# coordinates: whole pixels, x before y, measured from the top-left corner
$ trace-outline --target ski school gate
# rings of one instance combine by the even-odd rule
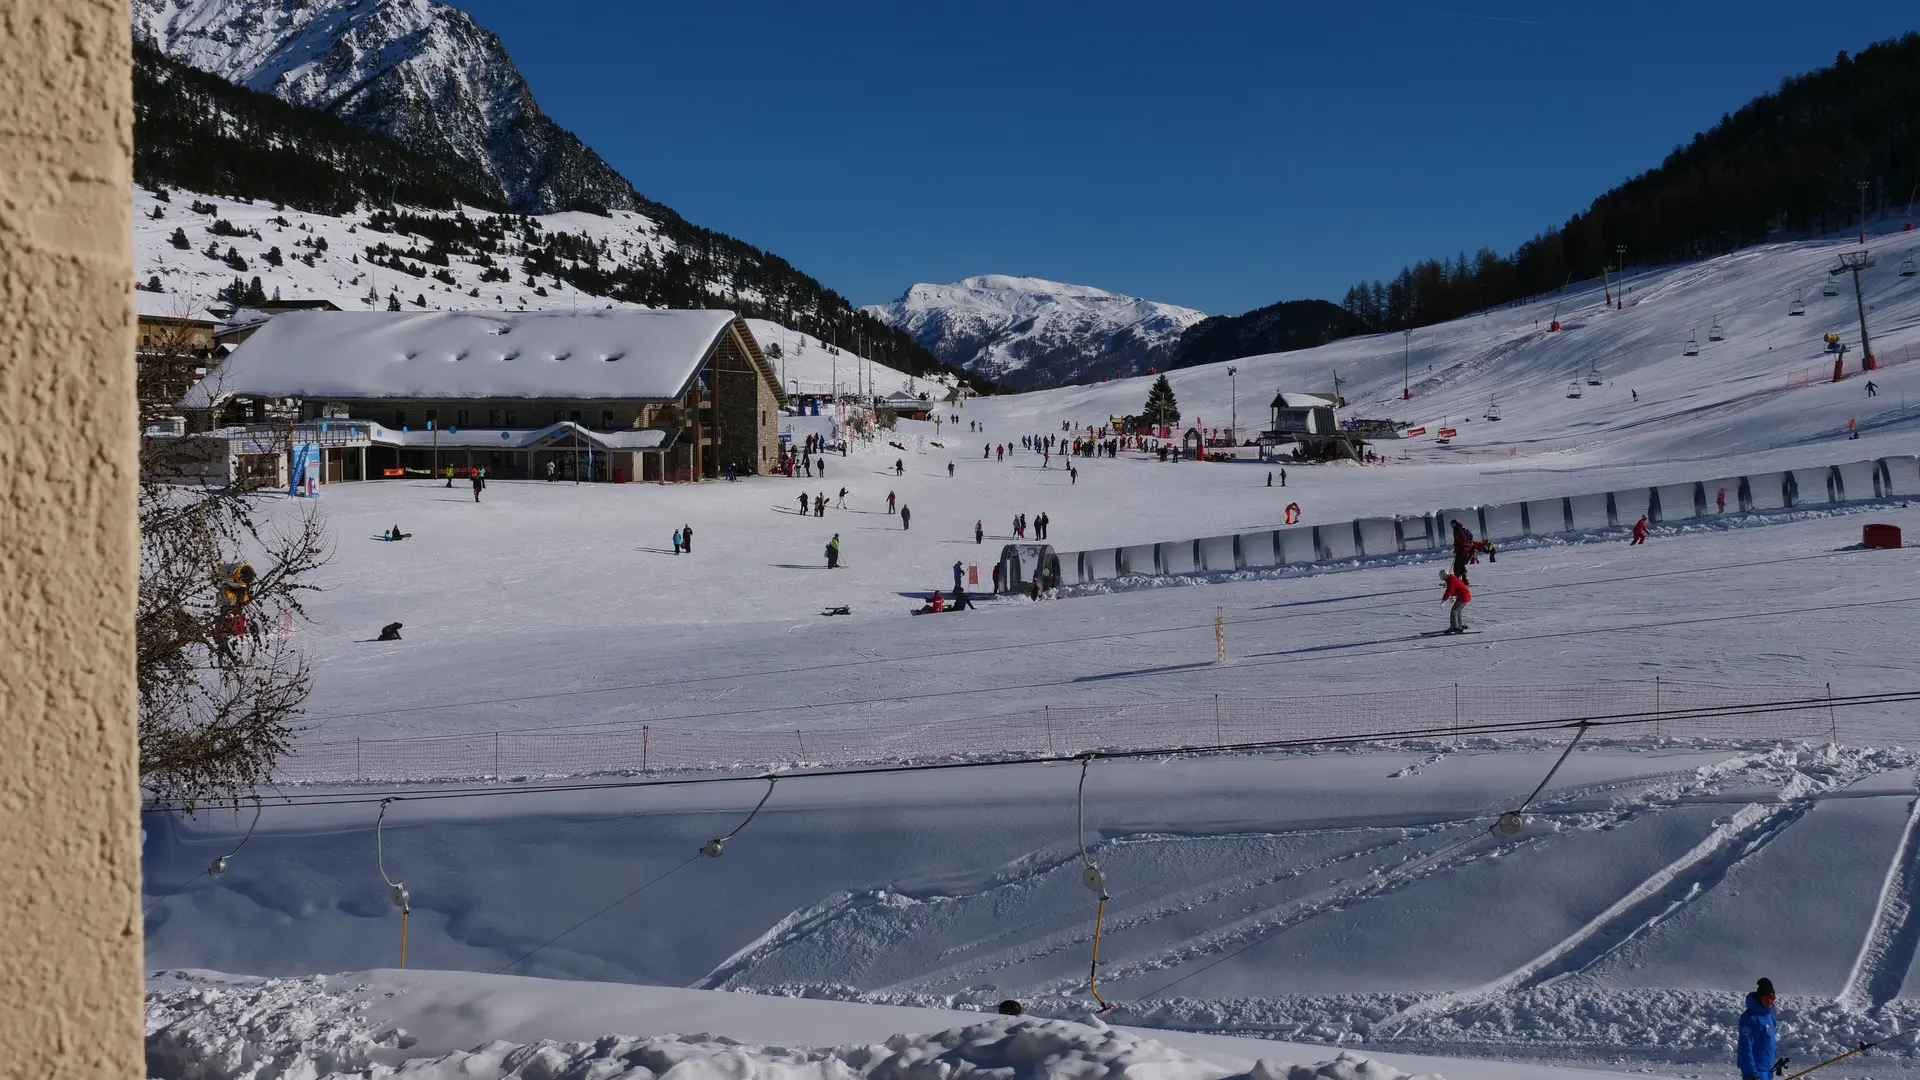
[[[1132,575],[1177,575],[1326,562],[1448,548],[1451,544],[1450,522],[1457,519],[1481,539],[1500,541],[1535,536],[1572,536],[1630,527],[1644,514],[1652,522],[1671,522],[1718,516],[1718,493],[1726,492],[1726,513],[1745,513],[1920,496],[1920,458],[1903,456],[1841,464],[1496,504],[1139,545],[1047,554],[1072,575],[1058,580],[1068,583],[1092,583]]]

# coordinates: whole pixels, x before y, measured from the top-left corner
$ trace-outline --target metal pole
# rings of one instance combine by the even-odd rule
[[[1856,293],[1856,303],[1860,327],[1863,370],[1872,370],[1874,363],[1864,311],[1864,302],[1860,280],[1861,265],[1855,264],[1851,270]]]
[[[1410,348],[1411,328],[1405,328],[1403,332],[1403,400],[1410,400]]]

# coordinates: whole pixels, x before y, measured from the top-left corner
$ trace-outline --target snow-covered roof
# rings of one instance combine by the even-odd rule
[[[1270,408],[1305,408],[1334,406],[1337,400],[1333,395],[1313,392],[1298,392],[1284,391],[1277,394],[1270,404]]]
[[[292,311],[274,317],[237,349],[214,374],[189,391],[183,407],[206,407],[215,398],[235,395],[266,398],[601,399],[669,401],[679,398],[735,318],[731,311],[614,309],[573,312],[370,312]]]

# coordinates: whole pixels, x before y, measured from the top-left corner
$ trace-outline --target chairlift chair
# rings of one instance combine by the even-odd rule
[[[1501,417],[1497,404],[1497,397],[1490,398],[1490,403],[1487,411],[1484,417],[1485,420],[1495,422],[1499,421]]]
[[[1567,391],[1566,396],[1571,399],[1578,399],[1582,397],[1582,390],[1580,382],[1577,379],[1570,382]]]
[[[1697,332],[1693,332],[1690,336],[1684,348],[1684,355],[1690,357],[1699,355],[1700,347],[1697,338]]]
[[[1603,382],[1596,363],[1591,368],[1587,376],[1587,385],[1592,386],[1601,386]]]
[[[1805,316],[1805,303],[1802,297],[1802,290],[1796,290],[1796,295],[1790,305],[1788,313],[1789,316]]]
[[[1724,340],[1725,333],[1723,327],[1719,322],[1716,314],[1710,327],[1708,337],[1709,342],[1716,342]]]
[[[1823,284],[1821,292],[1823,296],[1830,297],[1838,296],[1838,287],[1837,283],[1834,279],[1830,278]]]

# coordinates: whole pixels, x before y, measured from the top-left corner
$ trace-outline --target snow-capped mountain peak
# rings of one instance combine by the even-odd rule
[[[864,309],[878,319],[904,331],[946,363],[966,368],[1015,389],[1038,388],[1076,381],[1133,375],[1167,363],[1184,330],[1206,316],[1198,310],[1145,300],[1092,287],[1029,277],[991,274],[971,277],[949,284],[914,284],[898,300]]]
[[[184,63],[294,104],[325,110],[436,159],[462,163],[518,210],[540,213],[587,205],[610,209],[643,209],[631,185],[594,153],[540,112],[531,92],[496,35],[477,25],[468,14],[437,0],[131,0],[134,38]]]

